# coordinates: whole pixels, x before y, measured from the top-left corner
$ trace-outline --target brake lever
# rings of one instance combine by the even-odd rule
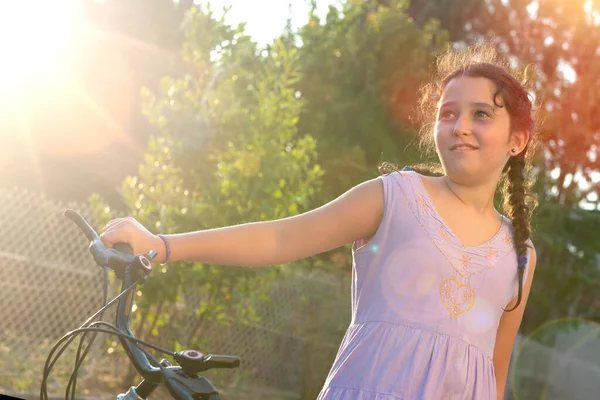
[[[125,267],[134,262],[134,256],[115,248],[109,248],[104,245],[100,238],[98,238],[91,241],[89,249],[96,263],[100,266],[107,266],[115,271],[116,275],[121,279]]]
[[[133,256],[130,245],[123,243],[116,243],[114,248],[107,248],[100,239],[91,241],[90,250],[97,264],[103,266],[107,266],[113,270],[118,279],[122,280],[125,268],[129,265],[133,265],[135,273],[134,280],[142,279],[144,282],[152,271],[151,261],[157,254],[156,250],[152,250],[146,255],[141,255]]]
[[[62,214],[73,221],[81,230],[90,242],[89,248],[94,259],[99,266],[106,266],[120,270],[133,262],[134,258],[131,251],[131,246],[124,244],[117,244],[114,249],[106,247],[98,234],[80,214],[73,210],[67,209]]]
[[[172,397],[178,400],[197,400],[199,395],[201,399],[208,399],[209,397],[212,399],[218,398],[218,393],[216,389],[206,378],[198,376],[191,376],[185,373],[181,367],[175,366],[170,366],[162,369],[162,375],[163,381]]]

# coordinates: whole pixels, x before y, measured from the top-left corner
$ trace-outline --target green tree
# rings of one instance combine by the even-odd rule
[[[314,200],[313,206],[320,206],[362,181],[372,178],[377,174],[376,166],[381,159],[409,165],[422,159],[417,147],[416,129],[410,118],[418,97],[418,87],[428,76],[429,68],[436,54],[448,44],[446,34],[434,20],[421,29],[406,13],[408,2],[400,2],[390,6],[378,4],[374,1],[346,1],[336,7],[330,7],[324,21],[318,19],[314,2],[307,23],[301,27],[296,35],[285,34],[283,38],[299,47],[303,74],[297,88],[306,102],[300,117],[299,129],[314,136],[318,143],[319,160],[325,172],[323,190]],[[298,332],[307,339],[307,365],[303,374],[302,398],[315,399],[327,373],[323,366],[331,366],[335,352],[328,351],[322,345],[330,343],[337,348],[349,321],[328,316],[339,315],[340,302],[335,302],[330,292],[323,296],[315,291],[306,302],[307,313],[298,325]],[[347,247],[319,256],[328,272],[336,274],[344,289],[349,291],[351,254]]]
[[[286,217],[306,210],[308,204],[318,194],[323,173],[316,161],[316,142],[311,136],[298,133],[297,125],[303,101],[294,88],[301,76],[298,50],[279,41],[274,43],[270,51],[258,54],[256,46],[243,31],[243,26],[234,29],[215,19],[209,11],[196,7],[188,15],[182,54],[188,68],[184,76],[177,78],[163,78],[159,94],[143,89],[143,112],[158,132],[151,137],[145,158],[136,176],[128,177],[123,184],[122,193],[129,208],[128,213],[155,232],[169,233],[190,231]],[[139,337],[146,338],[167,332],[188,347],[200,347],[201,332],[205,323],[256,322],[255,305],[264,293],[273,274],[285,272],[280,268],[262,269],[240,268],[182,262],[160,268],[140,289],[141,296],[136,299],[139,308],[137,324]],[[111,217],[101,199],[95,197],[94,204],[105,220]],[[174,303],[183,306],[180,312],[172,312]]]
[[[331,6],[323,24],[319,23],[314,5],[307,24],[299,30],[299,40],[304,74],[298,88],[308,103],[300,121],[301,130],[311,133],[319,142],[319,157],[326,173],[326,189],[321,200],[331,199],[361,181],[374,176],[378,162],[384,160],[409,164],[421,159],[416,147],[416,129],[409,120],[417,100],[419,84],[426,79],[435,55],[448,44],[447,36],[436,21],[430,19],[421,29],[407,13],[408,1],[397,1],[388,7],[375,1],[346,1],[339,9]]]

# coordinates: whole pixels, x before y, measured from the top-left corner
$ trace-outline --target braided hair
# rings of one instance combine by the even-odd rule
[[[487,78],[495,84],[497,88],[494,98],[495,105],[500,108],[505,107],[510,117],[510,125],[511,133],[525,131],[529,132],[529,140],[527,146],[518,154],[512,155],[503,170],[502,184],[500,189],[503,199],[503,212],[511,219],[513,227],[513,239],[517,257],[518,295],[516,305],[508,311],[512,311],[520,305],[523,295],[524,273],[528,260],[527,256],[531,231],[531,215],[536,204],[534,196],[528,192],[531,185],[530,174],[531,162],[535,153],[536,136],[534,131],[536,127],[533,102],[527,88],[529,68],[520,73],[513,68],[508,60],[500,55],[491,44],[482,44],[469,47],[465,50],[451,50],[438,57],[436,74],[433,80],[422,88],[418,109],[422,123],[420,134],[420,143],[425,153],[435,153],[435,148],[433,131],[435,124],[434,116],[444,89],[452,79],[463,76]],[[423,175],[442,176],[445,172],[440,164],[418,164],[410,168]],[[389,163],[382,163],[379,167],[380,173],[387,174],[393,171],[398,171],[398,167]]]

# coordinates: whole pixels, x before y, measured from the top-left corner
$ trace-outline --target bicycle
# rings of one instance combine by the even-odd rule
[[[90,242],[89,249],[95,261],[104,271],[104,287],[103,306],[78,328],[64,335],[52,348],[45,364],[40,393],[41,400],[48,400],[47,379],[56,361],[78,334],[82,334],[76,357],[74,369],[66,389],[65,399],[74,398],[77,381],[77,373],[98,333],[106,333],[116,335],[136,370],[143,378],[137,386],[131,386],[128,391],[117,396],[117,400],[130,400],[147,399],[157,387],[164,383],[173,398],[179,400],[221,400],[216,389],[208,379],[197,374],[215,368],[237,368],[241,362],[238,356],[205,354],[195,350],[188,350],[173,352],[137,338],[133,334],[130,327],[130,318],[137,286],[143,284],[152,271],[151,261],[158,253],[153,249],[147,254],[139,254],[134,256],[131,247],[125,243],[118,243],[112,249],[105,246],[97,233],[81,215],[73,210],[66,210],[63,214],[77,225]],[[112,269],[118,279],[122,280],[121,291],[114,299],[107,303],[107,269]],[[117,301],[116,326],[102,320],[103,312]],[[171,356],[179,366],[174,366],[166,358],[160,361],[139,345],[142,345]],[[94,333],[86,348],[82,351],[85,336],[90,332]],[[53,356],[62,343],[60,350]]]

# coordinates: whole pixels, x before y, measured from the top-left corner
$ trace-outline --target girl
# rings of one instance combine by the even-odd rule
[[[483,45],[461,52],[449,52],[438,59],[438,77],[422,90],[421,112],[435,120],[423,125],[422,141],[433,145],[441,163],[438,174],[417,166],[400,171],[386,163],[379,168],[383,175],[358,185],[335,200],[306,214],[283,219],[167,236],[154,235],[132,218],[111,220],[101,237],[108,246],[118,242],[128,242],[138,254],[157,248],[159,261],[189,260],[221,265],[260,266],[284,264],[353,243],[352,319],[318,400],[503,399],[511,353],[529,293],[535,266],[535,252],[530,239],[530,208],[527,204],[527,162],[532,152],[534,124],[531,102],[526,91],[491,46]],[[494,208],[494,194],[502,180],[505,217]]]

